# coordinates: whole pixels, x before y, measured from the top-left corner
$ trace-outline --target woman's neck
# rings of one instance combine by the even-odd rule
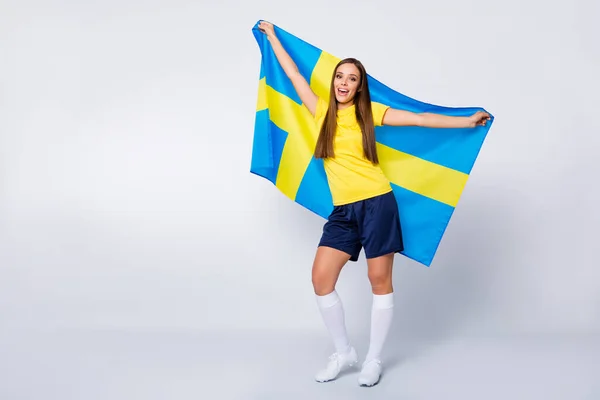
[[[345,103],[343,103],[337,102],[337,109],[339,110],[343,110],[350,107],[354,105],[354,103],[352,100],[351,102]]]

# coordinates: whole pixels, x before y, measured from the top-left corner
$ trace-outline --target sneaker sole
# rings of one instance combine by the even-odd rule
[[[375,386],[380,382],[378,381],[372,384],[359,384],[360,387],[371,387]]]
[[[359,382],[359,386],[364,387],[371,387],[376,385],[380,382],[381,378],[381,375],[378,380],[372,384],[362,383]]]

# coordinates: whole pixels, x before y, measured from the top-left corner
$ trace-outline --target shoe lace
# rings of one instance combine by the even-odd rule
[[[341,358],[341,356],[339,353],[335,352],[329,356],[329,361],[328,366],[331,366],[339,363]]]
[[[381,360],[377,359],[372,359],[367,361],[363,364],[363,368],[367,368],[372,364],[382,365],[381,364]]]

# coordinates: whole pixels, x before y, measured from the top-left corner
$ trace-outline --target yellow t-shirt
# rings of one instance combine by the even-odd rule
[[[337,127],[334,139],[334,157],[325,159],[324,165],[333,200],[333,204],[337,206],[354,202],[387,193],[392,190],[389,182],[379,165],[373,165],[363,154],[362,132],[356,118],[354,105],[337,112]],[[317,123],[317,132],[319,132],[327,112],[328,104],[324,99],[319,97],[315,113],[315,119]],[[375,126],[381,126],[384,114],[389,107],[377,102],[372,102],[373,119]]]

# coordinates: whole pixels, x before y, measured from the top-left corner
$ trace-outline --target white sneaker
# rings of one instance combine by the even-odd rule
[[[379,382],[382,370],[381,363],[380,359],[374,359],[367,362],[363,363],[362,368],[358,380],[360,386],[373,386]]]
[[[315,378],[317,382],[327,382],[335,379],[339,374],[341,372],[351,367],[357,363],[358,359],[357,354],[354,348],[355,347],[351,347],[346,353],[342,354],[337,352],[333,354],[329,357],[329,361],[325,369],[321,370],[316,374]]]

